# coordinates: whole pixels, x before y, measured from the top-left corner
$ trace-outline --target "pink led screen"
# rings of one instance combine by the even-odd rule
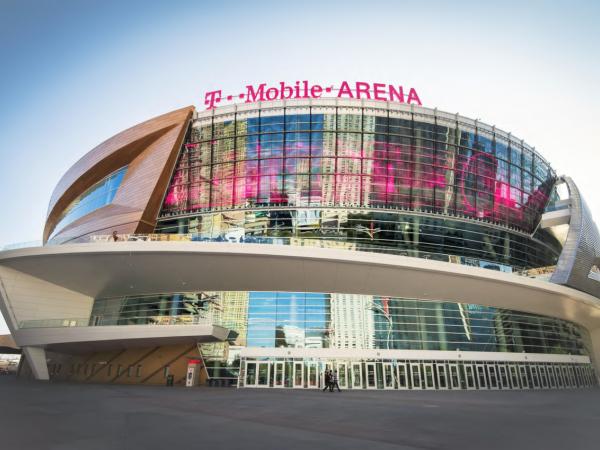
[[[457,127],[446,127],[409,119],[371,115],[357,109],[353,114],[289,113],[274,116],[239,118],[213,123],[195,123],[189,140],[184,146],[163,205],[163,215],[189,214],[189,212],[258,207],[339,207],[406,209],[468,217],[512,226],[527,231],[533,230],[546,203],[554,180],[554,173],[540,157],[518,144]]]

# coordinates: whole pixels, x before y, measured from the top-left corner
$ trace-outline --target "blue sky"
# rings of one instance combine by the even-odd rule
[[[416,87],[424,105],[481,119],[526,140],[545,156],[559,173],[571,174],[578,183],[596,218],[600,218],[600,199],[595,178],[599,166],[600,118],[600,29],[600,2],[557,1],[553,2],[449,2],[355,1],[247,2],[64,0],[3,0],[0,5],[0,186],[3,196],[0,244],[40,239],[48,201],[59,178],[81,156],[108,137],[139,122],[168,111],[191,104],[201,108],[205,91],[222,88],[226,92],[238,92],[250,83],[304,80],[333,84],[343,80],[391,83]]]

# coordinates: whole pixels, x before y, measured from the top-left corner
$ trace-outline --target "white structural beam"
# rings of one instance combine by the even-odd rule
[[[18,330],[14,333],[14,338],[23,346],[42,346],[54,351],[69,353],[77,353],[93,351],[104,351],[113,349],[157,345],[168,345],[181,343],[208,342],[225,341],[230,331],[224,327],[207,324],[203,325],[191,325],[144,325],[61,327],[39,328],[26,328]]]
[[[570,208],[565,208],[567,209],[562,209],[548,212],[543,214],[541,218],[540,225],[540,229],[545,229],[560,225],[569,224],[571,215],[570,212]]]
[[[182,242],[115,242],[98,244],[75,244],[15,250],[0,253],[0,265],[92,298],[172,292],[209,291],[274,291],[344,293],[387,296],[468,303],[526,312],[568,320],[580,324],[592,333],[600,328],[600,300],[593,296],[562,285],[501,272],[443,262],[415,258],[345,250],[273,245]],[[16,285],[9,301],[14,307],[21,299]],[[595,350],[600,348],[599,332],[594,343]],[[43,300],[45,293],[41,289],[36,295]],[[20,336],[15,336],[18,346]]]

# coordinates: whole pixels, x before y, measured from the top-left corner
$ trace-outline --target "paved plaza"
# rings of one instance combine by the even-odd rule
[[[71,449],[75,450],[110,449],[314,449],[507,449],[596,449],[600,447],[600,390],[537,391],[345,391],[339,394],[312,390],[197,388],[51,383],[19,381],[10,375],[0,378],[0,448],[9,450],[26,449]]]

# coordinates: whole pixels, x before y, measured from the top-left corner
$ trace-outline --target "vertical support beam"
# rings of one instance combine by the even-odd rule
[[[27,346],[22,349],[25,356],[34,376],[35,380],[42,380],[46,381],[49,380],[49,375],[46,357],[45,349],[41,347],[35,347]]]

